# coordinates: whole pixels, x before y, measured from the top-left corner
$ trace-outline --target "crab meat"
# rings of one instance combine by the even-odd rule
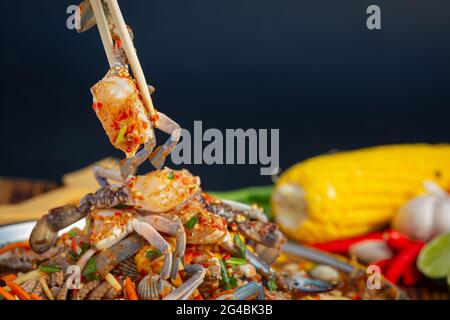
[[[150,120],[147,115],[138,89],[135,82],[131,77],[125,67],[119,67],[110,70],[103,80],[94,85],[91,89],[93,97],[93,108],[103,127],[107,134],[112,145],[118,149],[126,153],[127,157],[133,156],[138,150],[141,145],[146,143],[150,140],[149,128],[151,128]]]

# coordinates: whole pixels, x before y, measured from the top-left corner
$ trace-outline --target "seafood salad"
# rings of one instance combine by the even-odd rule
[[[123,183],[107,184],[94,193],[86,195],[78,205],[68,205],[52,209],[38,221],[29,238],[29,247],[16,248],[3,254],[11,267],[33,270],[17,277],[14,282],[7,278],[7,285],[19,285],[30,297],[33,293],[43,299],[210,299],[242,299],[256,297],[261,299],[269,297],[290,298],[291,290],[311,290],[326,291],[334,288],[331,284],[321,281],[300,281],[293,279],[283,279],[285,291],[276,291],[279,280],[271,266],[278,256],[285,237],[274,223],[268,221],[265,215],[257,208],[245,211],[237,210],[201,191],[199,178],[186,171],[166,168],[139,176],[132,176]],[[75,228],[59,236],[57,232],[86,217],[86,227],[82,230]],[[71,266],[77,266],[82,273],[77,287],[68,271]]]
[[[239,210],[201,190],[200,179],[186,170],[174,170],[166,168],[142,175],[131,176],[125,181],[112,184],[108,181],[94,193],[86,194],[78,205],[67,205],[52,209],[37,222],[27,242],[14,243],[0,248],[0,276],[1,280],[0,295],[5,299],[44,299],[55,300],[112,299],[147,300],[170,299],[306,299],[353,298],[361,296],[361,287],[365,280],[355,278],[351,281],[333,268],[294,260],[281,253],[281,247],[287,240],[276,224],[269,221],[264,213],[257,207],[250,207],[246,210]],[[86,219],[85,227],[81,229],[74,227],[61,235],[61,231],[82,219]]]

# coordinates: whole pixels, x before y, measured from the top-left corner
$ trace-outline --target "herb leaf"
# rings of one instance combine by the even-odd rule
[[[93,258],[92,256],[88,261],[82,273],[85,278],[89,281],[93,280],[98,278],[96,265],[94,256]]]
[[[277,286],[276,282],[274,278],[271,278],[267,283],[267,288],[269,291],[273,291],[277,290]]]
[[[173,180],[174,178],[174,172],[172,171],[170,171],[168,175],[168,179]]]
[[[90,244],[88,243],[83,243],[81,246],[81,250],[82,250],[80,255],[81,255],[87,251],[89,248],[90,250]]]
[[[191,229],[199,222],[199,220],[197,216],[195,216],[191,218],[186,224],[186,228]]]
[[[153,249],[155,250],[148,250],[146,253],[146,258],[151,261],[155,260],[156,259],[162,255],[161,251],[157,249]]]
[[[231,289],[232,289],[236,288],[238,284],[237,285],[237,280],[234,276],[230,276],[232,277],[229,277],[229,280]]]
[[[234,243],[236,247],[237,247],[242,258],[245,258],[246,256],[246,252],[247,248],[245,244],[242,240],[238,234],[239,233],[235,233],[234,236]]]

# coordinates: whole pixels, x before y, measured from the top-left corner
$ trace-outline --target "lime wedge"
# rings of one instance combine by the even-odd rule
[[[427,244],[424,248],[420,253],[418,258],[417,265],[420,271],[428,277],[433,279],[446,278],[447,276],[447,281],[449,281],[450,271],[450,232],[437,237]]]

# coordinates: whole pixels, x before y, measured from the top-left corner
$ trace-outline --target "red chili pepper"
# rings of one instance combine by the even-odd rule
[[[371,264],[376,265],[381,269],[381,271],[384,275],[385,271],[392,261],[392,258],[390,258],[388,259],[380,260],[373,263]]]
[[[73,239],[71,242],[71,249],[75,254],[77,252],[76,247],[76,243]]]
[[[330,252],[338,254],[347,254],[350,246],[356,243],[367,240],[379,240],[383,239],[384,232],[375,232],[365,235],[356,237],[348,239],[342,240],[338,240],[324,243],[320,243],[312,244],[313,247]]]
[[[386,271],[386,278],[393,283],[397,283],[404,272],[407,268],[411,266],[415,262],[418,255],[425,243],[422,241],[414,241],[410,246],[404,249],[397,254],[393,259]]]
[[[402,234],[396,231],[392,230],[388,230],[385,234],[385,238],[386,242],[391,249],[395,251],[400,251],[412,245],[414,242]]]
[[[412,264],[407,268],[405,269],[402,275],[402,279],[403,283],[407,286],[413,286],[417,284],[421,277],[422,276],[420,272],[415,265],[416,264]]]

